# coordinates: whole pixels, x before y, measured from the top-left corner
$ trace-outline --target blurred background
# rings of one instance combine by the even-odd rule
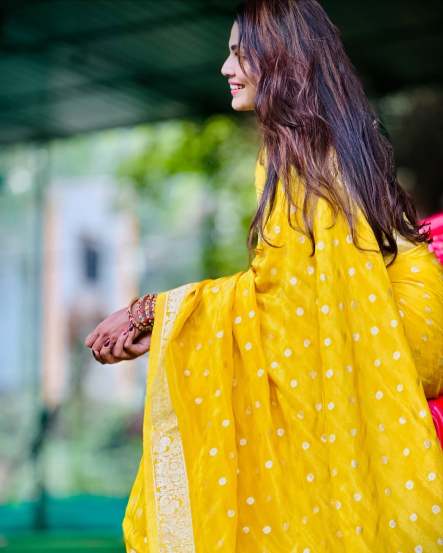
[[[183,283],[226,275],[248,268],[246,233],[255,209],[254,168],[259,143],[252,113],[232,113],[230,91],[219,70],[228,53],[228,40],[236,1],[223,0],[1,0],[0,11],[0,279],[2,352],[0,356],[0,551],[122,551],[121,520],[141,454],[141,432],[148,356],[114,365],[98,365],[83,344],[85,337],[107,315],[127,304],[131,296],[170,289]],[[443,4],[436,0],[352,2],[348,0],[329,0],[322,3],[342,31],[346,47],[395,145],[400,182],[413,196],[422,218],[443,209],[442,169],[443,145]]]

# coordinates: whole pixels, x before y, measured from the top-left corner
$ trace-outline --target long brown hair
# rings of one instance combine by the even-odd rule
[[[347,218],[353,238],[358,247],[352,199],[362,209],[373,231],[382,254],[393,254],[392,263],[398,252],[395,233],[414,243],[429,242],[429,236],[420,225],[415,207],[409,195],[401,187],[397,179],[392,146],[383,132],[353,67],[344,49],[340,34],[319,3],[314,0],[246,0],[237,11],[235,19],[239,27],[239,63],[245,72],[242,56],[247,60],[257,87],[255,110],[261,132],[261,150],[266,152],[267,177],[257,211],[249,228],[248,245],[250,255],[258,234],[269,245],[273,246],[264,235],[264,226],[274,206],[278,179],[280,175],[288,202],[288,219],[291,226],[290,207],[292,203],[291,175],[295,171],[305,183],[302,211],[305,228],[311,240],[313,255],[315,251],[312,215],[312,199],[325,198],[333,208],[335,215],[341,210]],[[344,185],[347,194],[341,194],[337,185],[338,176]]]

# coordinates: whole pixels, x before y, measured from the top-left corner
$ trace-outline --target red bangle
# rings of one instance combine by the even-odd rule
[[[147,322],[153,327],[155,310],[156,298],[157,294],[146,294],[148,295],[143,296],[142,300],[144,304],[144,310],[146,317]]]
[[[140,298],[137,297],[132,299],[127,309],[129,320],[133,325],[135,327],[141,332],[149,331],[151,329],[151,325],[146,324],[146,322],[142,321],[137,321],[134,316],[132,312],[132,308],[133,304],[137,301],[140,301]]]

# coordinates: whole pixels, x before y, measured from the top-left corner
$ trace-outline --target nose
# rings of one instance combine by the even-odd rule
[[[230,77],[234,75],[235,73],[230,62],[230,58],[228,57],[225,61],[221,68],[221,74],[225,77]]]

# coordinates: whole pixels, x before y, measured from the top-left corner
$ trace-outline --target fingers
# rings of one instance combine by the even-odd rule
[[[126,352],[122,346],[127,336],[128,332],[126,330],[126,334],[122,332],[117,338],[100,334],[97,334],[97,336],[91,347],[94,357],[97,361],[103,364],[107,363],[109,364],[116,363],[123,360],[133,359],[133,355]],[[121,355],[116,355],[113,349],[116,344]],[[130,330],[135,330],[130,324]]]
[[[96,338],[92,343],[92,340],[90,340],[91,345],[89,346],[91,350],[92,354],[96,361],[97,361],[103,364],[105,362],[101,355],[101,351],[103,346],[103,342],[105,342],[108,340],[107,346],[111,342],[106,338],[99,335],[98,334]]]
[[[95,359],[102,364],[113,362],[109,356],[109,353],[112,348],[113,343],[109,337],[98,334],[97,333],[97,337],[92,345],[90,346]]]
[[[90,349],[95,351],[98,355],[100,351],[100,350],[107,339],[107,337],[106,337],[101,334],[97,332],[93,338],[93,339],[89,340],[90,346],[89,344]]]
[[[96,340],[93,345],[92,348],[99,352],[104,348],[108,347],[112,340],[115,342],[115,338],[113,339],[113,337],[108,335],[100,335]]]
[[[96,331],[88,336],[86,341],[91,349],[95,359],[102,364],[112,364],[124,360],[131,360],[148,351],[150,343],[150,337],[140,335],[140,331],[131,324],[126,331],[120,333],[117,338],[108,335],[104,335]],[[133,342],[141,336],[141,339],[135,343]]]
[[[137,343],[130,346],[129,351],[133,356],[133,358],[139,357],[148,351],[149,351],[149,342],[148,344],[140,342]]]
[[[130,345],[125,346],[125,350],[131,354],[135,357],[137,357],[149,351],[151,340],[151,332],[142,336],[137,342],[129,344]]]
[[[86,338],[84,342],[85,346],[87,347],[91,347],[96,339],[97,337],[97,333],[95,330],[89,334]]]
[[[129,351],[128,348],[132,345],[134,340],[138,334],[140,332],[134,327],[129,327],[127,336],[126,338],[123,346],[124,350]]]
[[[103,364],[103,362],[99,356],[99,352],[93,349],[91,351],[93,356],[96,361],[102,364]]]
[[[103,345],[99,352],[99,356],[102,361],[109,364],[115,363],[120,360],[115,358],[112,354],[112,350],[114,345],[114,342],[110,339],[109,339],[104,343],[107,345]]]
[[[128,331],[126,331],[121,333],[114,345],[111,352],[115,359],[116,358],[117,358],[121,360],[131,359],[133,357],[127,353],[124,349],[124,345],[126,338],[128,334]]]

